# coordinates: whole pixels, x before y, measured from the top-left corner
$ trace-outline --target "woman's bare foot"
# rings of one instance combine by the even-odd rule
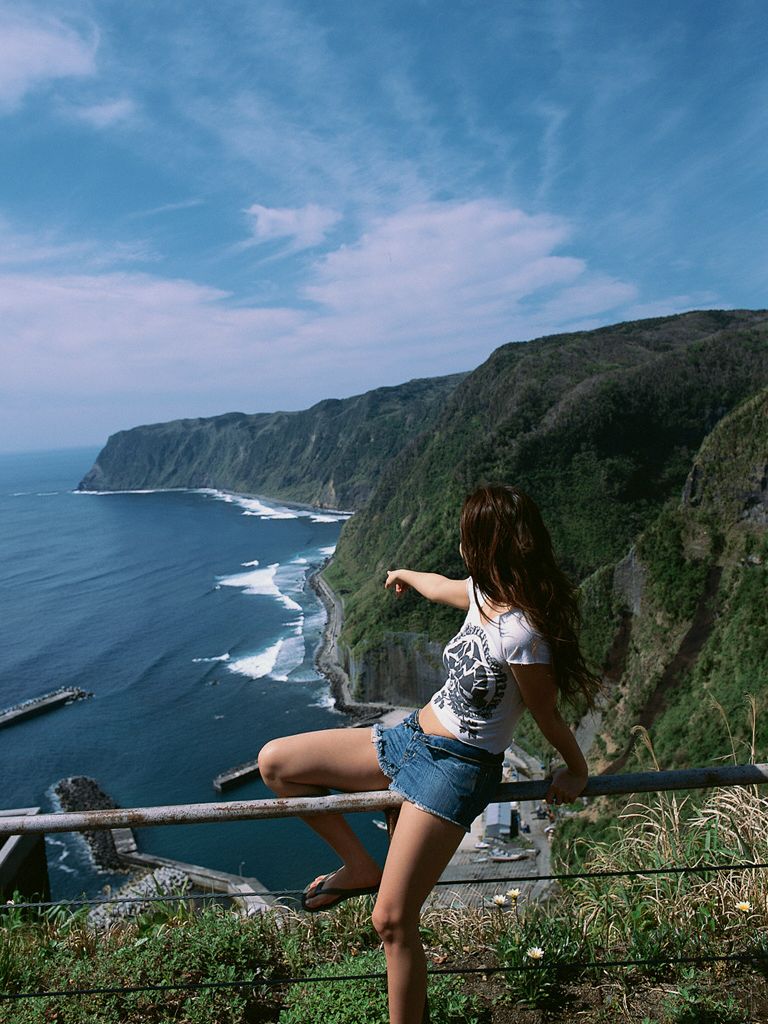
[[[373,860],[369,866],[355,866],[344,864],[333,872],[330,875],[324,883],[326,887],[357,889],[376,885],[381,881],[382,871]],[[314,909],[337,900],[339,893],[321,893],[311,897],[305,897],[306,905]],[[307,892],[325,877],[325,873],[317,876],[307,888]]]

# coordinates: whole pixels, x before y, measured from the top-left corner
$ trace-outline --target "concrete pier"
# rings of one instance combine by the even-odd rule
[[[23,720],[92,695],[79,688],[63,688],[22,702],[0,712],[0,728],[16,723]]]
[[[217,792],[221,792],[235,787],[246,782],[260,777],[258,763],[258,759],[252,761],[246,762],[216,776],[213,781],[213,785]]]
[[[231,896],[243,914],[248,916],[262,912],[275,906],[274,900],[268,895],[266,887],[256,878],[242,876],[180,861],[173,859],[139,852],[132,828],[121,828],[111,830],[118,856],[125,866],[149,869],[160,867],[172,868],[182,873],[194,884],[206,891],[219,893]]]

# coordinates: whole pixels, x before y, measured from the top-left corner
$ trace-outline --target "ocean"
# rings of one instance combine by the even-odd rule
[[[261,746],[272,737],[349,726],[349,719],[334,709],[327,682],[316,671],[313,658],[325,624],[324,608],[307,583],[307,576],[333,552],[346,515],[208,490],[84,493],[73,490],[98,455],[96,448],[0,455],[0,708],[63,686],[78,686],[94,696],[0,730],[0,807],[57,809],[51,788],[66,775],[91,775],[122,807],[274,797],[259,780],[217,796],[211,781],[217,773],[256,757]],[[339,858],[310,828],[296,818],[265,821],[166,827],[137,830],[139,850],[259,879],[270,889],[301,888],[318,873],[338,866]],[[58,834],[45,838],[52,894],[57,899],[97,895],[127,879],[96,870],[81,836]],[[386,856],[387,834],[373,823],[384,815],[349,814],[350,824],[381,864]]]

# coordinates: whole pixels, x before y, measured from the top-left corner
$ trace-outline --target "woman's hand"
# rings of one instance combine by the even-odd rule
[[[550,787],[545,798],[546,802],[563,804],[572,802],[579,796],[586,786],[588,779],[588,773],[575,773],[564,766],[553,773]]]
[[[403,570],[392,570],[387,572],[387,578],[385,584],[385,588],[390,588],[394,586],[396,596],[402,596],[406,590],[410,589],[410,585],[404,581],[400,575]]]
[[[394,588],[396,598],[401,597],[407,592],[412,590],[426,599],[466,610],[470,605],[465,580],[454,580],[439,574],[400,568],[388,571],[384,588]]]

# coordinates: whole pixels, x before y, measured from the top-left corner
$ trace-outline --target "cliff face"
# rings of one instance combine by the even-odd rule
[[[584,584],[586,628],[594,659],[607,665],[620,633],[625,656],[614,672],[612,690],[594,755],[602,770],[623,770],[634,759],[632,725],[641,724],[648,728],[661,768],[704,765],[728,752],[725,716],[740,760],[748,760],[751,735],[744,701],[754,694],[758,708],[756,743],[758,751],[768,747],[768,453],[768,389],[741,404],[705,439],[682,488],[682,498],[672,499],[638,540],[633,556],[636,583],[627,587],[626,559],[595,574]]]
[[[85,490],[113,490],[186,487],[208,487],[257,494],[329,508],[357,509],[367,501],[387,462],[433,422],[464,374],[412,381],[395,387],[380,388],[348,399],[322,401],[305,411],[247,415],[240,413],[142,426],[113,435],[78,488]]]
[[[401,671],[409,636],[426,635],[441,646],[460,626],[460,613],[408,594],[396,603],[382,589],[385,570],[402,565],[459,577],[466,573],[458,554],[458,513],[465,494],[483,480],[515,482],[539,503],[563,564],[577,580],[623,558],[639,533],[653,522],[665,502],[680,492],[699,446],[720,420],[742,401],[768,383],[768,314],[764,311],[708,311],[619,325],[594,331],[503,346],[458,385],[432,427],[388,463],[366,507],[345,524],[333,562],[323,573],[333,588],[345,597],[346,619],[339,643],[347,649],[353,684],[367,699],[370,682]],[[643,559],[619,571],[630,612],[641,601]],[[413,697],[431,685],[432,677],[415,656],[411,664]]]
[[[445,672],[442,661],[442,645],[430,640],[426,634],[384,634],[379,644],[366,650],[364,657],[359,658],[346,647],[342,653],[343,666],[350,679],[355,681],[355,697],[366,702],[411,706],[424,705],[445,681]]]
[[[750,603],[762,594],[756,582],[737,584],[734,563],[720,560],[731,539],[765,526],[765,470],[756,455],[749,471],[730,453],[750,448],[745,427],[728,415],[768,384],[768,311],[700,311],[504,345],[471,374],[417,381],[340,401],[328,400],[300,413],[238,414],[135,428],[112,437],[81,486],[85,488],[218,487],[327,506],[362,509],[345,524],[334,560],[323,574],[345,603],[346,619],[338,644],[358,699],[413,704],[426,701],[442,681],[441,648],[461,623],[461,612],[407,595],[396,603],[382,587],[386,569],[404,565],[458,577],[466,574],[458,553],[458,512],[465,494],[483,480],[514,482],[528,491],[540,505],[564,567],[583,584],[589,612],[585,640],[591,656],[626,693],[626,701],[608,710],[603,738],[605,764],[623,753],[630,723],[663,680],[659,698],[673,692],[692,664],[705,664],[709,637],[731,618],[732,598],[750,623]],[[754,649],[753,674],[766,671],[763,653]],[[708,619],[711,602],[722,602],[723,612]],[[738,558],[763,557],[745,550]]]

